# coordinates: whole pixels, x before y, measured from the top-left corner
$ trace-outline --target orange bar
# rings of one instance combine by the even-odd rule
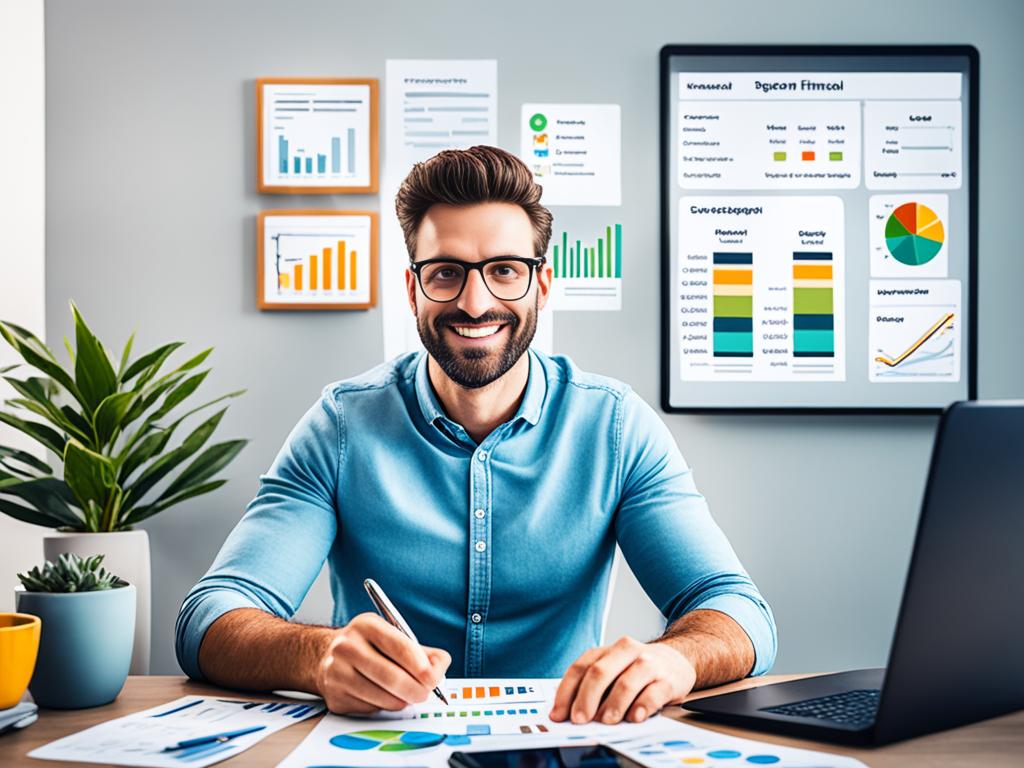
[[[318,287],[318,256],[313,253],[310,257],[310,286],[311,290],[316,290]]]
[[[752,284],[752,270],[714,270],[714,284],[748,285]]]
[[[464,699],[472,698],[472,688],[465,687],[461,690],[463,691],[462,695]]]
[[[496,697],[500,695],[500,689],[497,687],[490,687],[489,691],[489,695],[492,697]]]
[[[303,278],[303,267],[300,263],[294,266],[294,286],[295,290],[300,291],[303,289],[302,276]]]
[[[476,690],[476,697],[479,698],[483,698],[485,695],[485,689],[482,687],[477,687]]]
[[[338,281],[338,290],[345,290],[345,264],[346,246],[345,241],[337,241]]]
[[[815,151],[802,151],[802,161],[813,161],[815,158]]]
[[[326,246],[323,250],[323,285],[325,290],[330,290],[331,286],[331,248]]]
[[[833,274],[831,265],[794,265],[793,270],[793,277],[797,279],[831,279]]]
[[[357,255],[356,251],[350,251],[350,263],[349,286],[350,290],[356,290]]]

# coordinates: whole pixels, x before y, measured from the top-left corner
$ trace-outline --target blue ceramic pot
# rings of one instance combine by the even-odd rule
[[[133,651],[136,598],[135,586],[129,586],[90,592],[67,593],[17,592],[18,611],[40,617],[42,623],[38,658],[29,689],[35,702],[42,707],[61,709],[78,709],[106,704],[116,699],[126,680]]]

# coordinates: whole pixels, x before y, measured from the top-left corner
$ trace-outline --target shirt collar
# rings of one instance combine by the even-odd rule
[[[527,353],[529,357],[529,367],[528,380],[522,401],[516,414],[511,421],[516,421],[520,418],[535,426],[540,419],[547,388],[544,366],[538,354],[531,349]],[[427,422],[434,424],[439,419],[450,424],[454,423],[446,416],[430,382],[427,362],[429,355],[425,351],[420,353],[415,372],[415,389],[421,412]]]

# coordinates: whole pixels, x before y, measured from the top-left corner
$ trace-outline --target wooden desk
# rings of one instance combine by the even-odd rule
[[[905,768],[951,766],[995,768],[1001,766],[1020,768],[1024,763],[1024,710],[1011,715],[876,749],[861,749],[773,736],[769,734],[693,721],[697,725],[725,733],[782,745],[813,749],[856,757],[872,768]],[[40,745],[107,720],[159,705],[185,695],[224,695],[224,689],[188,681],[185,677],[168,676],[131,677],[116,701],[104,707],[75,711],[41,710],[38,722],[21,731],[0,736],[0,767],[9,768],[28,766],[35,768],[63,765],[87,765],[28,759],[27,753]],[[223,766],[273,767],[303,740],[319,720],[314,718],[273,734],[235,759],[226,761]],[[723,692],[799,677],[778,675],[740,681],[718,689]],[[668,709],[665,714],[685,720],[690,718],[677,709]],[[231,692],[233,698],[269,698],[265,696],[247,696]]]

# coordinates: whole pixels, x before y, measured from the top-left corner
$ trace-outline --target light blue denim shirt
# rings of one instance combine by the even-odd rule
[[[753,674],[765,673],[774,662],[777,641],[773,615],[716,523],[670,433],[656,413],[624,383],[579,371],[568,358],[531,352],[528,383],[517,414],[478,444],[445,414],[429,381],[425,352],[407,354],[355,378],[331,384],[293,430],[267,473],[260,477],[260,489],[209,570],[185,598],[176,625],[176,656],[188,676],[201,678],[197,655],[206,630],[218,617],[236,608],[255,607],[288,620],[295,613],[325,561],[329,562],[335,626],[373,607],[362,586],[365,577],[376,579],[424,644],[445,648],[452,656],[451,677],[558,677],[585,650],[599,644],[616,542],[644,589],[669,622],[699,607],[731,615],[751,638],[756,656]]]

